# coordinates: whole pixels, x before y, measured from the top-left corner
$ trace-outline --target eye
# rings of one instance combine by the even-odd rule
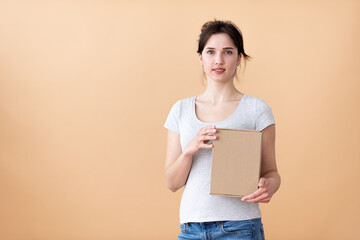
[[[228,55],[231,55],[232,53],[232,51],[225,51],[224,53]]]
[[[215,52],[212,50],[207,51],[208,54],[213,54]]]

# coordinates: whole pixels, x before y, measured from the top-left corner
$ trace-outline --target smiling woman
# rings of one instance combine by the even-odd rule
[[[215,81],[225,81],[232,80],[235,74],[236,69],[240,64],[241,59],[240,55],[236,52],[236,47],[231,39],[228,34],[224,33],[218,33],[211,36],[208,40],[205,49],[202,51],[205,53],[199,55],[200,62],[203,67],[206,76],[211,77]]]
[[[214,54],[211,44],[207,41],[215,34],[215,35],[223,33],[225,35],[230,39],[230,44],[234,47],[224,47],[223,51],[224,50],[230,50],[223,53],[226,54],[235,54],[239,57],[239,61],[236,67],[240,66],[241,55],[245,61],[251,59],[251,57],[245,53],[244,48],[243,38],[240,29],[230,22],[222,22],[225,24],[215,24],[211,20],[203,25],[200,36],[199,40],[197,53],[201,56],[202,52],[204,51],[205,45],[208,45],[207,49],[211,52],[206,53]],[[234,75],[235,77],[237,70],[235,70]],[[220,22],[219,20],[214,22]]]
[[[177,101],[172,108],[164,125],[168,130],[168,137],[165,170],[165,177],[168,188],[174,192],[184,186],[180,209],[180,224],[181,232],[178,239],[207,239],[253,239],[260,240],[264,239],[264,234],[259,203],[267,203],[280,186],[280,177],[277,170],[275,158],[275,121],[270,107],[261,98],[253,97],[239,91],[235,88],[233,80],[242,57],[246,59],[250,58],[244,51],[242,35],[240,31],[232,22],[216,21],[205,22],[200,35],[199,44],[197,53],[208,82],[206,90],[200,95],[182,99]],[[261,178],[259,179],[258,190],[242,199],[238,198],[210,195],[211,161],[213,142],[217,140],[216,127],[222,128],[249,129],[263,131],[262,140],[262,149]]]

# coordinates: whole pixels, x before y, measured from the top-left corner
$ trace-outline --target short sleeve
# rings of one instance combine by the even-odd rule
[[[178,100],[172,107],[165,122],[164,127],[179,135],[180,135],[179,126],[179,118],[180,114],[181,100]]]
[[[275,124],[274,116],[273,115],[272,110],[268,104],[266,104],[266,102],[260,98],[257,98],[256,107],[255,106],[256,116],[255,122],[256,128],[256,130],[261,131],[270,125]]]

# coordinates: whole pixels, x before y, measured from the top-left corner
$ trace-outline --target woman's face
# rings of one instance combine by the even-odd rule
[[[235,71],[237,67],[240,63],[240,56],[236,47],[229,35],[225,33],[219,33],[217,34],[213,34],[208,40],[201,54],[199,54],[200,63],[203,65],[203,68],[208,80],[220,81],[223,82],[228,81],[232,81],[234,76]]]

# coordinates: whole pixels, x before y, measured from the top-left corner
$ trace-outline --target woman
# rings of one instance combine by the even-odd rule
[[[165,177],[168,188],[174,192],[185,186],[181,201],[180,212],[180,224],[181,232],[177,239],[264,239],[264,232],[258,203],[267,203],[280,186],[280,177],[278,173],[275,158],[275,123],[271,108],[261,99],[242,93],[235,88],[233,81],[242,58],[248,59],[249,57],[244,50],[241,32],[233,23],[215,20],[204,24],[201,31],[197,52],[207,80],[207,88],[201,95],[178,100],[173,106],[164,125],[168,130],[167,150],[165,168]],[[210,195],[211,158],[213,143],[216,139],[216,128],[252,129],[263,131],[262,142],[262,151],[261,178],[259,179],[258,190],[253,193],[242,198],[227,197]]]

